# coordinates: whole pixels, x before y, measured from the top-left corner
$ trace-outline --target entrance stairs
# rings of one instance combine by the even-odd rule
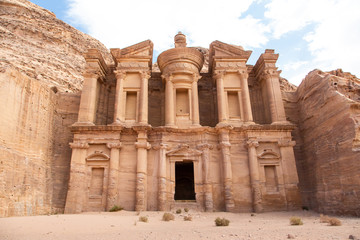
[[[171,210],[175,210],[180,209],[188,208],[189,210],[198,211],[202,211],[202,210],[199,204],[194,200],[174,200],[176,201],[172,203],[170,207]]]

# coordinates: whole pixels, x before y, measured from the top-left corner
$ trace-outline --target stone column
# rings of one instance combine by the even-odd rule
[[[166,144],[161,143],[157,149],[159,149],[159,170],[158,175],[159,173],[158,192],[158,211],[166,211],[167,209],[167,200],[166,181],[166,150],[168,149],[168,145]]]
[[[262,78],[263,78],[266,84],[268,99],[270,107],[271,119],[271,120],[273,124],[278,123],[286,123],[286,119],[284,107],[283,103],[282,98],[279,81],[279,72],[275,70],[265,70],[262,74]]]
[[[99,76],[99,74],[96,70],[92,72],[87,72],[83,74],[84,78],[84,84],[81,96],[79,111],[78,120],[77,124],[84,125],[82,124],[90,125],[94,125],[96,109],[97,91],[97,84]]]
[[[213,147],[212,145],[208,144],[202,144],[198,146],[198,150],[199,149],[203,151],[202,155],[203,177],[203,182],[205,194],[205,211],[208,212],[213,212],[213,200],[212,189],[212,185],[210,181],[210,151]]]
[[[115,103],[114,110],[114,123],[112,124],[119,124],[125,120],[124,117],[124,112],[123,105],[124,107],[123,98],[123,89],[124,81],[126,76],[126,72],[124,71],[116,70],[114,72],[116,76],[117,81],[116,82]]]
[[[83,210],[84,198],[86,190],[86,181],[85,183],[86,175],[86,158],[87,150],[90,146],[86,143],[70,143],[70,147],[72,148],[71,164],[70,171],[70,176],[68,189],[65,208],[64,214],[76,213],[81,213]]]
[[[113,206],[117,204],[119,192],[118,194],[118,185],[119,167],[119,163],[120,159],[119,159],[121,144],[120,142],[115,142],[113,143],[107,143],[107,146],[110,150],[110,159],[109,174],[108,187],[107,200],[106,209],[108,210],[112,208]]]
[[[147,72],[143,71],[142,73],[141,71],[141,84],[140,93],[139,116],[139,123],[142,124],[147,124],[148,122],[148,79],[150,78],[150,74]]]
[[[241,88],[242,102],[243,106],[242,108],[244,112],[244,121],[247,122],[253,122],[253,117],[252,113],[250,96],[249,92],[248,79],[248,74],[245,69],[241,71],[239,71],[240,78],[241,80]]]
[[[198,82],[199,76],[196,74],[193,75],[192,90],[192,114],[192,124],[195,126],[200,126],[199,111],[199,105],[198,100],[199,102],[198,95]]]
[[[262,207],[262,197],[260,185],[259,170],[258,160],[256,151],[256,147],[260,146],[259,145],[258,142],[253,140],[248,140],[250,141],[247,141],[248,148],[249,166],[250,178],[252,191],[253,203],[253,208],[254,212],[262,212],[263,208]]]
[[[165,126],[174,126],[175,124],[175,116],[174,112],[175,108],[174,101],[174,89],[172,81],[172,76],[169,76],[165,78],[166,83],[165,90]]]
[[[135,144],[135,145],[137,149],[137,164],[136,187],[136,200],[135,211],[146,211],[147,207],[147,150],[150,149],[151,145],[147,142],[147,131],[143,129],[139,129],[137,130],[138,134],[137,142]]]
[[[221,129],[219,130],[220,136],[220,143],[219,145],[221,149],[222,154],[223,166],[223,174],[225,202],[226,211],[229,212],[233,211],[234,207],[235,207],[233,198],[232,185],[232,169],[231,164],[230,151],[231,145],[229,141],[229,130],[227,129]]]
[[[224,93],[225,95],[224,89],[223,78],[225,73],[224,71],[220,71],[215,74],[215,75],[217,86],[217,93],[218,111],[218,119],[219,123],[223,122],[227,120],[226,113],[226,109],[225,98]]]

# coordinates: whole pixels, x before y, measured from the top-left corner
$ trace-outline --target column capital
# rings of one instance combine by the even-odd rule
[[[224,76],[226,72],[225,70],[215,70],[213,75],[215,79],[222,79]]]
[[[278,142],[279,147],[294,147],[296,144],[296,142],[291,140],[292,139],[279,139]]]
[[[264,80],[274,77],[279,77],[281,72],[282,71],[277,71],[277,69],[276,68],[272,69],[268,69],[262,70],[264,71],[259,74],[260,80]]]
[[[84,78],[96,78],[96,79],[100,77],[101,76],[101,72],[99,70],[95,69],[87,69],[83,74]]]
[[[200,78],[201,80],[201,78],[200,74],[196,73],[191,74],[193,75],[194,82],[197,82]]]
[[[114,73],[116,77],[116,79],[125,79],[127,73],[125,72],[127,71],[121,70],[114,70]]]
[[[172,74],[168,73],[166,74],[162,74],[161,77],[163,80],[168,81],[172,81],[173,77]]]
[[[74,149],[78,148],[76,149],[85,149],[89,148],[89,144],[88,143],[78,142],[72,142],[74,143],[69,143],[70,147],[70,148]]]
[[[242,70],[238,70],[237,73],[241,78],[243,78],[247,79],[249,75],[246,69],[240,69]]]
[[[151,76],[150,71],[139,71],[139,72],[141,76],[142,81],[144,79],[149,79]]]
[[[163,149],[168,150],[170,149],[170,146],[169,145],[164,143],[159,143],[161,144],[154,145],[152,148],[155,150]]]
[[[255,148],[259,146],[259,142],[256,140],[248,140],[246,143],[248,147],[249,148],[255,147],[253,148]]]
[[[138,148],[143,148],[149,150],[151,148],[151,144],[150,143],[141,141],[142,142],[137,142],[136,141],[135,146],[138,150]]]
[[[218,149],[230,148],[231,147],[231,143],[229,142],[220,142],[218,145]]]
[[[112,149],[112,148],[121,149],[122,145],[122,143],[120,142],[111,142],[106,144],[107,148]]]
[[[198,144],[196,147],[197,149],[202,150],[209,149],[213,149],[213,145],[211,144],[205,143],[201,143],[203,144]]]

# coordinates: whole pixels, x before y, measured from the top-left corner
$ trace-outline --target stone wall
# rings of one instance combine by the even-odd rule
[[[360,216],[360,203],[359,199],[360,189],[360,166],[359,162],[360,156],[359,146],[360,118],[360,105],[359,82],[314,70],[308,74],[297,90],[297,108],[295,104],[294,94],[289,93],[283,94],[288,119],[299,126],[292,132],[297,144],[295,152],[303,202],[303,206],[329,214],[347,214]]]
[[[48,88],[42,85],[37,81],[29,78],[13,69],[9,68],[0,73],[0,110],[1,114],[0,123],[0,193],[0,216],[11,216],[34,215],[49,213],[51,206],[52,181],[51,174],[51,162],[53,139],[53,125],[56,100],[55,94]]]

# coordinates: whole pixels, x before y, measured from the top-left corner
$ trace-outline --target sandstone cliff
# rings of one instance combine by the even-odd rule
[[[303,205],[320,212],[332,214],[346,214],[360,216],[360,203],[359,199],[360,189],[360,166],[359,162],[360,156],[360,81],[353,75],[337,70],[326,73],[319,70],[314,70],[307,75],[295,93],[283,93],[288,120],[297,125],[293,135],[297,143],[295,151],[303,201]]]
[[[34,4],[25,0],[0,0],[0,68],[5,68],[10,66],[32,78],[44,83],[49,87],[55,86],[61,91],[77,92],[81,89],[83,80],[82,73],[85,66],[85,61],[82,55],[89,48],[96,48],[100,50],[108,63],[113,62],[108,50],[103,44],[88,35],[81,32],[58,19],[53,13]]]

